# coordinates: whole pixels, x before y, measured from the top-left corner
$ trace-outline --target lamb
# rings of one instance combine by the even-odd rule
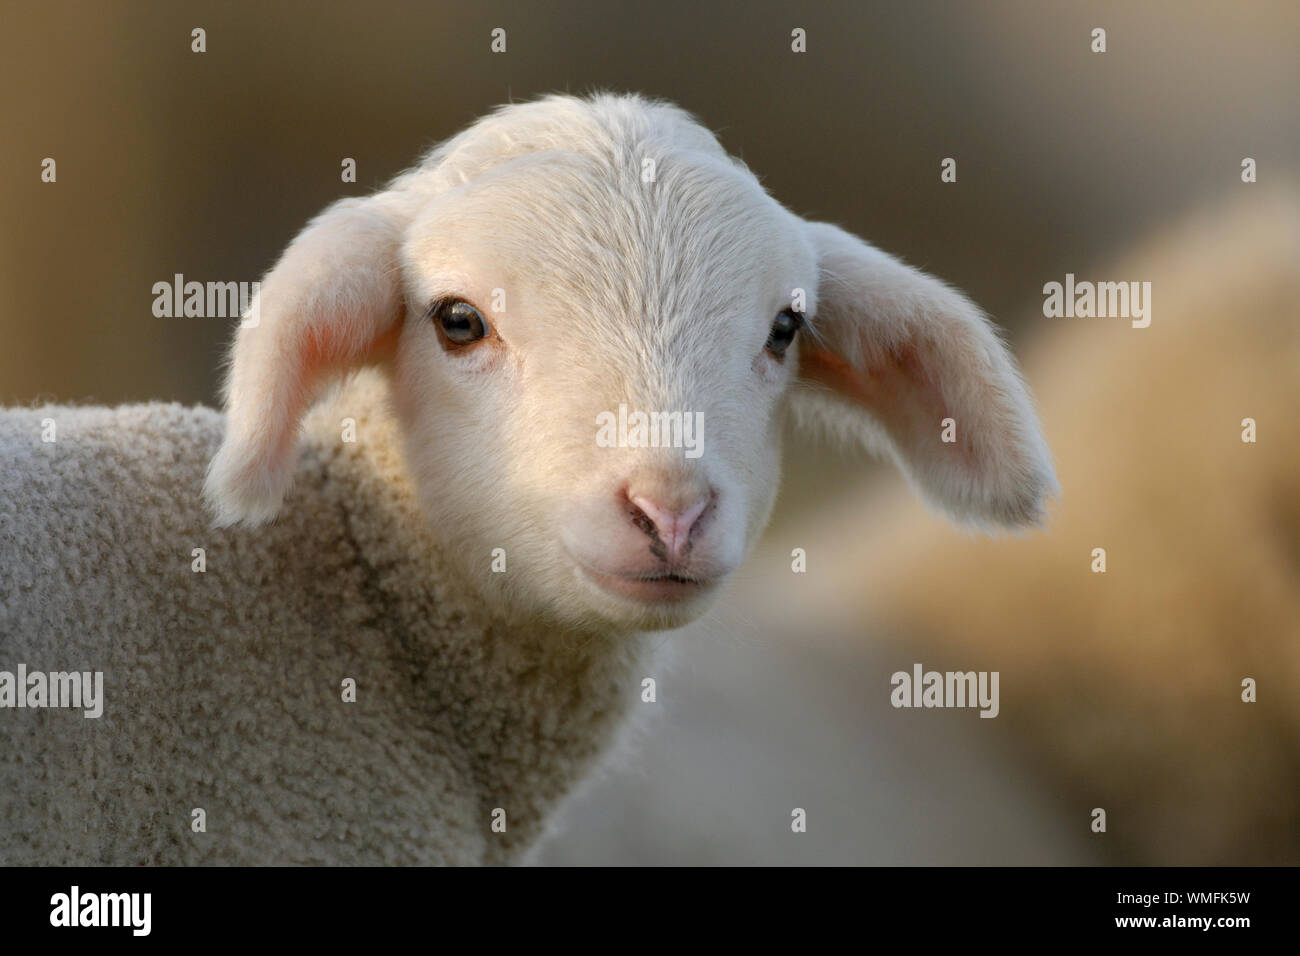
[[[927,499],[957,519],[987,528],[1032,525],[1056,482],[1027,390],[988,320],[965,297],[832,225],[806,222],[780,206],[708,131],[676,107],[634,96],[601,95],[513,104],[475,123],[370,198],[340,200],[308,224],[269,273],[236,335],[222,413],[173,405],[12,409],[0,414],[0,668],[103,671],[103,717],[56,709],[0,710],[0,863],[497,864],[519,861],[563,797],[616,741],[665,642],[653,632],[680,626],[701,613],[765,526],[778,483],[784,418],[889,455]],[[703,416],[698,456],[658,441],[596,442],[598,422],[620,408]]]

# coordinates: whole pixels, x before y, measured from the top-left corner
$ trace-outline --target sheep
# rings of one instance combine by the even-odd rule
[[[808,586],[824,617],[838,616],[887,652],[888,660],[1001,671],[1003,747],[1020,765],[1003,772],[1033,775],[1053,789],[1063,810],[1061,832],[1080,834],[1109,862],[1142,865],[1279,865],[1300,862],[1300,805],[1296,800],[1300,666],[1300,458],[1293,418],[1300,403],[1300,271],[1300,190],[1292,185],[1251,187],[1161,231],[1106,273],[1151,280],[1158,306],[1148,329],[1088,320],[1055,320],[1025,355],[1064,487],[1047,534],[1020,541],[986,541],[949,534],[892,491],[867,490],[840,501],[804,539],[823,573]],[[841,533],[848,515],[872,525],[876,533],[856,543]],[[1106,832],[1091,831],[1095,808],[1107,811]]]
[[[113,409],[60,406],[7,410],[0,418],[1,668],[104,673],[102,718],[61,709],[0,710],[0,863],[516,863],[564,796],[616,742],[665,641],[654,632],[683,625],[704,610],[767,522],[778,484],[782,422],[787,418],[890,456],[928,500],[955,518],[985,528],[1032,525],[1056,484],[1027,388],[988,319],[964,296],[833,225],[807,222],[785,209],[685,111],[636,96],[604,94],[512,104],[478,121],[369,198],[340,200],[309,222],[265,278],[234,339],[223,412],[158,403]],[[609,447],[596,441],[597,423],[623,405],[640,413],[701,415],[698,457],[636,431]],[[960,422],[957,442],[942,441],[943,420]]]

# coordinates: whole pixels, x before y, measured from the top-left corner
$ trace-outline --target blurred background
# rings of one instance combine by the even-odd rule
[[[1048,533],[985,543],[946,529],[906,499],[894,473],[866,461],[842,459],[791,435],[787,484],[769,537],[714,613],[681,634],[649,728],[569,806],[537,860],[552,863],[1300,863],[1300,458],[1296,175],[1300,162],[1300,11],[1293,2],[1205,3],[699,3],[79,3],[6,3],[0,47],[0,113],[10,147],[0,152],[0,402],[217,401],[218,370],[231,322],[153,316],[155,281],[256,281],[305,221],[334,198],[367,193],[492,106],[552,91],[630,90],[671,99],[693,112],[796,213],[834,221],[965,290],[1005,328],[1041,404],[1064,484],[1059,516]],[[891,709],[888,674],[918,661],[935,668],[1001,670],[1003,715]],[[1154,281],[1152,326],[1042,317],[1042,285],[1069,272],[1089,279]],[[1088,570],[1095,546],[1120,549],[1104,577]],[[1242,445],[1239,421],[1262,414],[1258,446]],[[808,574],[790,574],[790,548],[808,549]],[[1239,701],[1244,676],[1259,679],[1259,703]],[[808,833],[789,832],[793,806],[809,810]],[[1108,832],[1090,832],[1092,808],[1109,808]],[[942,158],[957,159],[957,183],[940,182]],[[1257,161],[1259,183],[1241,182],[1242,158]],[[357,183],[340,182],[343,158],[357,160]],[[793,28],[806,30],[807,53],[790,52]],[[57,183],[41,182],[43,158],[57,160]],[[495,27],[506,29],[506,53],[489,52]],[[193,28],[206,30],[206,53],[190,52]],[[1095,27],[1106,29],[1106,53],[1090,51]]]

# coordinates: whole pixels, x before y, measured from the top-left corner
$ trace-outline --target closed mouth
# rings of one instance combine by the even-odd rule
[[[697,578],[681,574],[673,573],[667,574],[645,575],[637,577],[639,580],[648,581],[665,581],[686,584],[702,584],[703,582]]]
[[[638,575],[623,575],[601,572],[580,563],[579,567],[584,575],[603,590],[621,597],[644,603],[673,604],[688,601],[701,595],[711,587],[715,581],[698,577],[682,572],[651,573]]]

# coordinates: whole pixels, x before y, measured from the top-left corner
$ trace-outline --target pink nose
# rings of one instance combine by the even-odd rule
[[[645,533],[655,539],[651,549],[661,559],[675,563],[681,561],[689,549],[692,530],[710,503],[708,498],[698,500],[680,511],[664,508],[646,496],[638,494],[629,494],[628,499],[635,509],[632,515],[633,523]]]

